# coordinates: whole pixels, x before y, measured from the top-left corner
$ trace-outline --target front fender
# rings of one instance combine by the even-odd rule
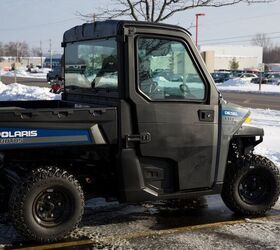
[[[255,146],[259,144],[263,141],[264,132],[265,131],[261,128],[245,125],[243,125],[243,126],[239,128],[233,136],[233,138],[237,138],[236,142],[239,142],[239,147],[240,153],[244,154],[248,154],[249,153],[253,150]]]
[[[264,130],[261,128],[245,125],[242,126],[235,132],[234,137],[249,137],[262,136],[260,137],[264,136]]]

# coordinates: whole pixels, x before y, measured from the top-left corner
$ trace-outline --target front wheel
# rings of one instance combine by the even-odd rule
[[[222,193],[222,198],[227,207],[238,214],[249,215],[259,215],[263,214],[275,204],[278,199],[280,191],[279,170],[275,165],[275,164],[265,157],[257,155],[246,155],[243,159],[232,163],[228,167],[226,173]]]
[[[10,204],[10,213],[12,221],[17,231],[24,236],[29,239],[42,242],[49,242],[56,241],[65,237],[75,228],[80,221],[84,210],[84,196],[81,187],[76,179],[70,174],[68,172],[55,167],[34,169],[29,175],[16,185],[11,195]]]

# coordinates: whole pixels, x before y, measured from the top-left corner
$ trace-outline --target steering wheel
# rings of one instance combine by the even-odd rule
[[[188,86],[184,83],[180,85],[179,88],[181,92],[182,92],[184,96],[189,95],[191,95],[190,88],[189,90]]]

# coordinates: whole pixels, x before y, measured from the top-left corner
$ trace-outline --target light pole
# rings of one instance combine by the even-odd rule
[[[195,43],[197,47],[198,45],[198,17],[201,16],[205,16],[205,14],[203,13],[197,13],[196,16],[196,38]]]

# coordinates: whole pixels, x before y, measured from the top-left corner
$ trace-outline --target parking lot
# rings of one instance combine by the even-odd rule
[[[30,242],[26,242],[18,236],[10,225],[6,223],[2,216],[0,243],[3,249],[66,249],[88,249],[105,248],[110,249],[114,248],[127,249],[280,249],[279,245],[280,221],[280,204],[278,203],[265,217],[249,218],[236,216],[224,206],[219,196],[207,196],[207,205],[202,208],[191,208],[198,205],[194,203],[186,203],[185,209],[182,205],[160,202],[156,203],[138,204],[129,204],[121,205],[115,202],[107,203],[101,199],[97,200],[98,207],[95,201],[87,206],[85,215],[79,228],[73,233],[71,238],[66,239],[65,241],[53,244],[44,244],[38,245]]]
[[[7,219],[6,215],[1,215],[0,234],[0,244],[3,249],[92,249],[98,248],[103,249],[222,249],[279,249],[280,217],[280,202],[264,217],[250,218],[237,216],[225,207],[219,196],[208,196],[207,201],[207,206],[200,207],[195,203],[187,203],[185,207],[179,204],[162,203],[164,202],[141,204],[119,204],[115,202],[107,203],[101,199],[97,200],[98,205],[89,203],[80,226],[70,237],[61,242],[50,244],[39,244],[26,241],[17,234]],[[279,96],[267,95],[259,95],[251,93],[234,93],[226,92],[223,94],[225,99],[244,106],[280,110]],[[44,87],[48,87],[48,83],[44,80],[21,78],[17,81],[26,85],[32,85]],[[6,80],[13,82],[12,77]]]

